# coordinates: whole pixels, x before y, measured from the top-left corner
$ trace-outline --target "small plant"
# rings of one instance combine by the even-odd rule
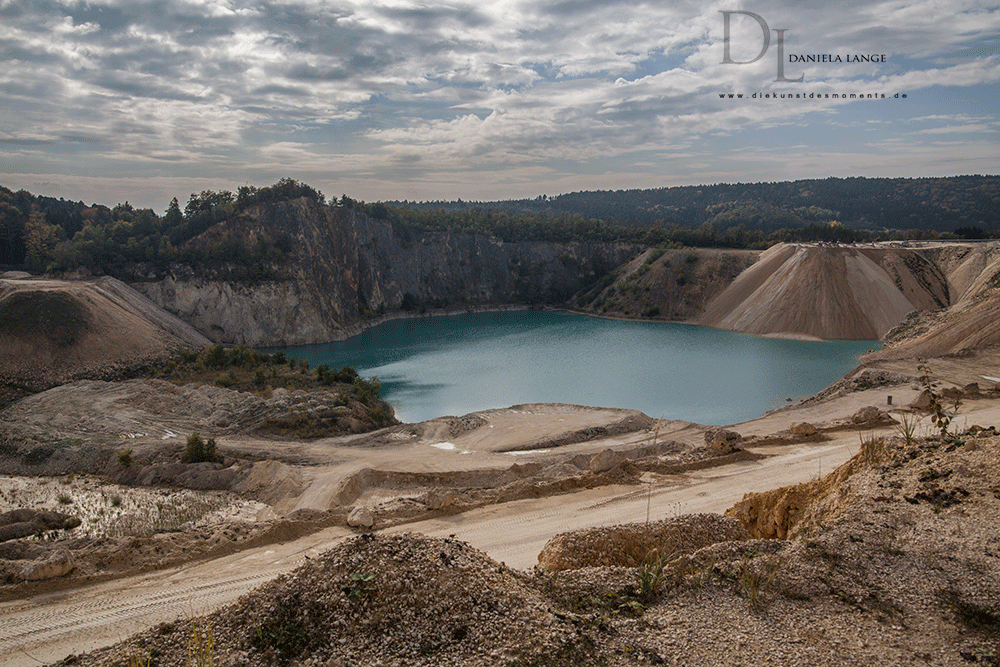
[[[763,605],[763,597],[770,588],[781,566],[781,560],[769,559],[756,559],[760,552],[752,551],[743,559],[737,562],[735,577],[741,595],[746,598],[753,610],[759,610]],[[765,560],[766,564],[760,563]]]
[[[56,499],[59,504],[64,505],[68,505],[73,503],[72,497],[67,493],[59,493]]]
[[[191,634],[188,644],[188,667],[213,667],[214,663],[214,636],[211,627],[204,627],[192,620],[191,623]]]
[[[374,591],[374,587],[371,583],[375,576],[375,572],[353,573],[351,579],[355,585],[346,592],[348,600],[353,604],[357,604],[360,600]]]
[[[868,464],[873,466],[877,465],[887,458],[888,452],[887,444],[884,438],[876,437],[871,433],[867,438],[862,438],[859,431],[859,438],[861,442],[859,453],[862,459]]]
[[[110,502],[113,507],[119,507],[122,503],[122,499],[120,495],[116,494],[110,498]]]
[[[951,414],[944,408],[944,396],[939,390],[940,383],[932,379],[931,370],[924,359],[918,359],[918,369],[921,373],[918,379],[929,399],[928,411],[931,415],[931,421],[939,430],[942,438],[947,437],[950,425],[961,406],[961,397],[956,397]]]
[[[128,657],[127,667],[152,667],[152,656],[151,651],[146,651],[145,653],[141,653],[138,649],[130,649]]]
[[[653,600],[657,595],[665,577],[665,571],[669,563],[675,559],[676,553],[660,553],[658,549],[654,549],[649,552],[641,565],[636,569],[635,577],[639,587],[640,599],[646,602]]]
[[[917,415],[910,413],[905,413],[900,416],[900,421],[894,425],[895,430],[904,438],[905,444],[909,447],[914,444],[918,425],[921,420]]]
[[[127,448],[117,454],[118,463],[124,467],[128,467],[132,464],[133,460],[132,456],[133,452],[133,448]]]

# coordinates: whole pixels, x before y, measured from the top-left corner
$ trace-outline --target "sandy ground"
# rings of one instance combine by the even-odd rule
[[[870,404],[884,409],[890,392],[897,407],[916,397],[916,388],[905,385],[857,392],[815,404],[785,408],[733,427],[745,436],[776,434],[804,421],[826,429],[828,440],[748,447],[762,457],[671,474],[645,473],[642,484],[601,486],[570,493],[489,505],[460,513],[442,514],[390,528],[388,532],[415,531],[438,537],[456,536],[510,566],[531,569],[544,543],[558,533],[574,529],[704,512],[723,512],[749,493],[812,480],[833,470],[857,452],[861,437],[894,433],[890,427],[860,430],[832,428]],[[151,625],[202,614],[233,600],[263,582],[292,569],[356,532],[338,525],[291,541],[246,550],[225,557],[74,589],[0,603],[0,666],[37,665],[110,644]],[[552,457],[552,449],[534,446],[568,432],[589,428],[622,419],[622,412],[586,409],[575,406],[522,406],[514,410],[484,412],[461,424],[442,420],[394,429],[376,439],[356,438],[353,443],[321,441],[301,446],[295,456],[328,464],[303,467],[315,485],[297,501],[301,506],[324,507],[343,472],[361,466],[389,466],[414,472],[501,469],[515,460],[521,464]],[[599,451],[607,447],[627,447],[653,439],[651,430],[634,432],[557,447],[559,455]],[[982,399],[965,402],[961,412],[964,422],[988,425],[1000,422],[1000,400]],[[661,423],[657,438],[700,444],[704,428],[684,422]],[[268,444],[247,439],[238,444],[250,449]],[[339,462],[329,462],[333,451]]]

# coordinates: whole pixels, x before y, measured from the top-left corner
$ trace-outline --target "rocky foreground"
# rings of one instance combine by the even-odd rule
[[[597,665],[673,664],[694,665],[945,665],[1000,665],[1000,439],[993,430],[969,430],[963,436],[905,441],[868,440],[855,457],[822,480],[747,497],[724,516],[692,515],[647,525],[599,529],[553,538],[532,573],[509,569],[462,542],[415,535],[361,535],[209,616],[164,624],[108,649],[73,658],[78,665]],[[760,539],[779,532],[791,539]]]

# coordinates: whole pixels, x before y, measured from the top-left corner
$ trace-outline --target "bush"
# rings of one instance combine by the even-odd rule
[[[132,464],[133,460],[132,458],[133,450],[132,448],[127,448],[117,454],[118,461],[120,465],[124,467],[128,467]]]
[[[229,356],[222,344],[217,344],[205,350],[204,357],[204,362],[206,366],[217,368],[224,368],[229,360]]]
[[[217,451],[217,446],[214,438],[209,438],[206,442],[199,434],[195,433],[187,437],[184,461],[188,463],[209,462],[218,462],[219,458]]]

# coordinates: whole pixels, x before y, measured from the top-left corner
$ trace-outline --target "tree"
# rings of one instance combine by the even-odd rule
[[[178,201],[175,196],[171,201],[164,216],[165,229],[169,229],[175,227],[183,222],[183,215],[180,209]]]
[[[25,227],[26,264],[31,271],[43,271],[54,258],[54,251],[59,239],[58,228],[47,223],[44,214],[36,210],[30,214]]]

